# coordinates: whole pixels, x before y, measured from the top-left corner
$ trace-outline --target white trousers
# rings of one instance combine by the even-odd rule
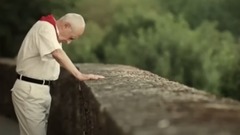
[[[48,118],[51,102],[50,87],[46,85],[41,85],[24,81],[17,79],[11,91],[12,91],[12,99],[14,107],[15,112],[18,119],[20,132],[20,135],[46,135],[47,129],[47,124]]]

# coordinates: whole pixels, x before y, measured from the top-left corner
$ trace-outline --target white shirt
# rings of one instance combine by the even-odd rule
[[[56,33],[55,29],[53,25],[45,21],[37,21],[30,30],[23,41],[20,49],[18,53],[17,59],[16,72],[19,74],[29,77],[37,79],[46,80],[56,80],[59,76],[60,70],[60,66],[58,62],[52,57],[51,52],[52,52],[57,49],[62,49],[62,44],[58,42]]]

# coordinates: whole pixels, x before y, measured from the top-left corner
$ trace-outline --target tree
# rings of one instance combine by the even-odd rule
[[[217,23],[217,26],[218,30],[225,31],[229,30],[230,31],[237,37],[240,33],[239,29],[237,29],[240,25],[240,18],[239,20],[240,15],[238,14],[239,10],[240,2],[237,0],[185,0],[170,0],[172,1],[166,0],[161,0],[160,3],[161,7],[166,8],[164,9],[171,12],[175,15],[179,16],[183,16],[189,23],[192,29],[197,27],[206,20]]]

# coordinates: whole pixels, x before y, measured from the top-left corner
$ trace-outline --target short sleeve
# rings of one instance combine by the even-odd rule
[[[36,39],[37,37],[37,46],[42,60],[45,60],[52,59],[52,55],[51,54],[54,50],[61,49],[62,49],[62,45],[58,42],[56,32],[54,26],[47,22],[42,22],[41,28],[40,26]]]

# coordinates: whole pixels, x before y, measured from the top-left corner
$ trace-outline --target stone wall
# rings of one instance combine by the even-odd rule
[[[55,84],[51,91],[52,97],[52,105],[49,123],[48,134],[51,135],[161,135],[238,135],[240,131],[240,103],[230,99],[217,97],[208,93],[174,82],[167,80],[149,72],[128,66],[118,65],[90,64],[75,65],[82,71],[86,73],[93,73],[105,75],[106,79],[94,81],[79,82],[62,68],[60,78]],[[15,79],[14,65],[2,65],[0,67],[0,74],[1,78],[0,83],[0,113],[10,118],[15,119],[14,113],[12,107],[9,91]]]

